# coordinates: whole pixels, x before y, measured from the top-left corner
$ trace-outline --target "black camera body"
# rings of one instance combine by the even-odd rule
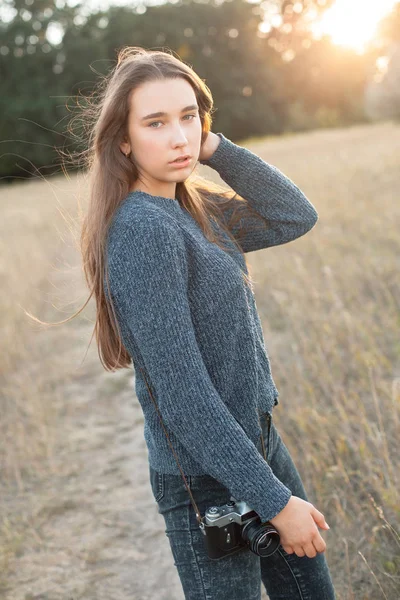
[[[276,551],[280,543],[280,538],[279,534],[269,521],[262,523],[258,514],[243,501],[236,501],[232,495],[230,501],[224,505],[211,507],[206,510],[203,522],[200,527],[203,534],[209,558],[216,560],[235,553],[247,546],[251,551],[260,556],[269,556]]]

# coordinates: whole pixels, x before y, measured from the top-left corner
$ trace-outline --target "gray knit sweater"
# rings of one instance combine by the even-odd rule
[[[159,472],[181,475],[139,368],[143,368],[184,475],[209,474],[227,487],[236,499],[246,501],[266,521],[278,514],[288,502],[291,492],[274,474],[262,454],[259,414],[270,412],[278,402],[278,392],[272,376],[254,295],[243,280],[242,270],[247,271],[243,256],[237,249],[227,252],[207,240],[198,224],[177,200],[137,191],[128,194],[116,211],[109,232],[107,247],[110,286],[124,345],[132,359],[135,370],[135,390],[144,414],[144,433],[150,465]],[[200,162],[213,168],[232,189],[247,200],[260,216],[246,216],[250,231],[240,242],[245,253],[287,243],[305,234],[316,224],[318,212],[298,187],[277,168],[264,161],[254,153],[218,133],[221,141],[211,157]]]

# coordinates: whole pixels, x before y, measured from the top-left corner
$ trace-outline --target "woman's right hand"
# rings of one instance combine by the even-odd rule
[[[280,536],[280,542],[284,550],[289,554],[295,553],[299,557],[306,556],[313,558],[319,553],[325,552],[326,544],[319,532],[318,526],[325,529],[330,529],[323,514],[315,508],[313,504],[298,497],[292,495],[284,509],[268,521],[277,529]]]

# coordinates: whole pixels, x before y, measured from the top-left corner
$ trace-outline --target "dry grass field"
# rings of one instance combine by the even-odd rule
[[[331,529],[323,534],[338,600],[400,599],[400,277],[400,125],[388,122],[342,129],[323,130],[241,142],[294,179],[319,211],[319,221],[312,231],[294,242],[246,255],[255,281],[255,293],[280,401],[274,420],[300,471],[311,501],[324,514]],[[78,253],[79,220],[78,199],[85,208],[85,179],[72,174],[0,187],[2,217],[0,224],[1,331],[0,462],[0,597],[6,600],[181,600],[183,596],[161,518],[150,490],[142,413],[134,394],[133,370],[106,373],[101,365],[92,335],[95,311],[93,299],[76,319],[55,327],[42,327],[25,316],[24,309],[49,322],[65,320],[83,304],[88,296]],[[205,175],[219,179],[208,167],[200,167]]]

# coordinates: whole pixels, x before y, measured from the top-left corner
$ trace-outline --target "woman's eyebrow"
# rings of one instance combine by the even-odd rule
[[[148,115],[142,118],[141,121],[144,121],[152,118],[164,116],[167,116],[167,113],[163,112],[156,112]],[[181,113],[191,110],[199,109],[197,104],[193,104],[185,107],[181,110]]]

